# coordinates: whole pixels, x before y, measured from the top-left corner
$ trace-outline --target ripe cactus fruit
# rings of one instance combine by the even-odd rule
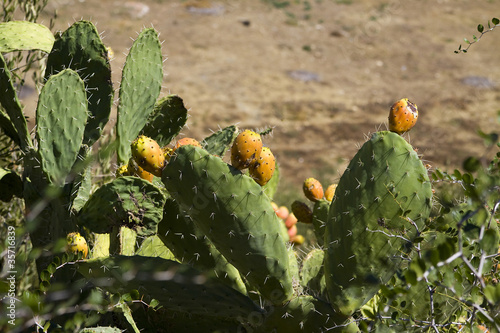
[[[256,162],[259,157],[262,150],[262,142],[261,138],[259,134],[250,130],[245,130],[236,137],[231,148],[231,162],[232,166],[240,170],[247,168],[252,164]]]
[[[250,175],[259,185],[263,186],[267,184],[272,177],[274,173],[276,162],[274,155],[268,147],[262,147],[261,153],[256,162],[250,165],[249,170]]]
[[[290,237],[290,242],[294,243],[293,244],[298,246],[303,244],[305,241],[305,237],[303,235],[297,234],[292,237]]]
[[[324,192],[323,188],[321,184],[317,179],[310,177],[305,180],[303,184],[303,191],[305,195],[310,201],[315,202],[322,199],[324,196]]]
[[[73,232],[68,234],[66,238],[67,242],[67,251],[76,255],[80,253],[82,254],[82,258],[86,258],[88,254],[88,246],[86,241],[84,237],[80,235],[81,234],[77,232]]]
[[[293,213],[290,213],[285,220],[285,225],[287,228],[291,228],[292,226],[297,224],[298,220],[297,219]]]
[[[280,219],[285,220],[289,215],[290,214],[288,208],[285,206],[280,206],[276,209],[275,210],[276,214]]]
[[[184,145],[191,145],[199,147],[202,147],[200,143],[195,139],[193,138],[186,137],[177,141],[177,142],[173,150],[174,151],[180,147]]]
[[[147,180],[152,183],[154,176],[153,174],[149,172],[144,170],[143,168],[139,166],[133,158],[130,158],[128,163],[127,168],[128,175],[133,176],[134,176]]]
[[[418,117],[418,110],[417,105],[409,101],[408,98],[403,98],[392,105],[390,110],[389,119],[389,130],[398,134],[402,134],[410,130],[414,126],[417,121]]]
[[[289,229],[288,227],[288,234],[291,240],[294,236],[298,235],[297,234],[297,229],[296,225],[292,225]]]
[[[292,212],[295,216],[299,222],[310,224],[313,222],[313,213],[311,209],[306,203],[297,200],[292,203],[291,208]]]
[[[337,184],[332,184],[328,186],[324,193],[324,196],[326,200],[330,202],[332,201],[335,194],[335,191],[337,187]]]
[[[130,176],[128,169],[128,164],[127,164],[120,166],[116,171],[116,177]]]
[[[156,176],[161,177],[161,172],[164,166],[165,157],[162,150],[156,141],[148,137],[141,135],[131,144],[132,156],[137,164],[145,170],[151,173]]]

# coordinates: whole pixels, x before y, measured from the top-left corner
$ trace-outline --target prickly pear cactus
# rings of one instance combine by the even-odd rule
[[[122,73],[122,78],[119,93],[118,115],[116,129],[118,144],[118,162],[125,163],[128,159],[130,155],[130,144],[138,135],[146,123],[153,110],[161,89],[161,85],[163,78],[163,64],[161,52],[161,46],[158,38],[158,34],[155,29],[144,29],[135,41],[129,52]]]
[[[188,111],[184,105],[183,99],[176,95],[169,95],[162,98],[157,101],[152,112],[149,117],[145,125],[141,131],[143,135],[150,137],[156,141],[162,147],[170,143],[179,133],[186,123],[188,115]]]
[[[36,139],[37,138],[42,168],[51,182],[61,185],[65,183],[66,179],[76,161],[83,139],[85,126],[88,117],[87,106],[87,99],[83,82],[75,71],[69,69],[63,71],[56,75],[51,76],[43,88],[39,98],[36,117],[37,125]]]
[[[250,312],[261,313],[261,309],[250,299],[216,279],[210,278],[203,273],[187,265],[166,259],[138,256],[121,256],[117,255],[78,263],[77,270],[97,286],[104,287],[114,293],[123,293],[132,290],[140,290],[145,296],[145,302],[150,298],[157,299],[164,308],[193,315],[205,315],[225,318],[245,318]]]
[[[414,150],[403,138],[393,132],[379,132],[372,135],[371,139],[365,143],[351,161],[341,178],[331,205],[325,235],[325,266],[326,282],[329,298],[333,305],[346,315],[350,315],[370,299],[378,291],[380,284],[384,284],[392,277],[400,263],[402,255],[411,249],[413,239],[418,235],[430,213],[432,190],[427,171]]]
[[[54,37],[51,31],[45,26],[36,23],[25,21],[12,21],[0,23],[0,34],[2,37],[0,40],[0,53],[5,53],[20,50],[41,50],[47,52],[51,51],[54,41]]]
[[[107,122],[108,122],[113,100],[113,88],[111,78],[111,70],[107,54],[107,50],[101,40],[100,36],[95,27],[91,22],[85,21],[78,21],[58,36],[50,53],[47,59],[47,68],[44,75],[46,79],[67,68],[75,70],[84,82],[87,93],[89,118],[85,128],[84,144],[91,146],[100,136]]]
[[[228,285],[244,294],[247,293],[245,285],[237,269],[227,261],[204,234],[195,224],[191,217],[181,210],[176,202],[169,198],[164,205],[163,213],[163,217],[158,226],[158,236],[168,248],[170,248],[180,262],[189,264],[196,268],[206,272],[211,272]]]
[[[191,146],[181,146],[163,171],[162,180],[172,196],[178,203],[193,219],[198,226],[220,251],[240,272],[248,281],[260,291],[264,298],[274,303],[280,303],[291,298],[293,293],[291,275],[288,269],[289,263],[285,242],[281,236],[278,225],[279,221],[271,205],[270,199],[266,196],[261,187],[250,178],[215,156],[202,149]]]
[[[157,225],[162,218],[162,209],[165,199],[163,193],[154,185],[148,181],[135,177],[128,176],[118,178],[109,183],[102,186],[94,192],[86,203],[79,212],[78,217],[79,224],[96,233],[109,233],[115,228],[125,226],[136,231],[138,235],[149,236],[156,233]]]

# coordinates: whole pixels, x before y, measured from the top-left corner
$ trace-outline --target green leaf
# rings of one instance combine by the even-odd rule
[[[488,301],[489,302],[492,304],[496,304],[500,302],[500,285],[495,286],[491,285],[487,285],[484,289],[483,291],[484,295]]]
[[[478,32],[482,33],[484,29],[484,26],[481,24],[480,23],[477,27]]]
[[[468,172],[474,172],[480,169],[481,165],[481,163],[478,158],[472,157],[470,157],[466,159],[463,164],[464,169]]]
[[[494,18],[493,17],[492,22],[494,25],[498,25],[500,22],[500,20],[498,18]]]
[[[466,38],[464,38],[464,41],[468,44],[470,44],[470,41]]]
[[[488,254],[493,254],[497,252],[498,248],[498,231],[493,229],[489,229],[485,231],[483,238],[480,242],[480,248],[486,252]]]

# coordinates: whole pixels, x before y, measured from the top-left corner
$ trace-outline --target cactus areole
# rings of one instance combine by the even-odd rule
[[[412,242],[430,214],[432,190],[426,169],[412,147],[402,137],[395,133],[385,131],[376,133],[361,148],[352,160],[340,180],[329,213],[325,236],[325,266],[326,280],[330,301],[343,313],[349,315],[358,309],[378,291],[380,284],[386,283],[394,274],[401,261],[401,257],[411,248]]]

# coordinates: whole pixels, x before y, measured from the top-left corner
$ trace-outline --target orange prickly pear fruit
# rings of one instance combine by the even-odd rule
[[[324,195],[326,200],[331,202],[333,199],[335,193],[336,187],[337,189],[337,184],[330,184],[325,191]]]
[[[82,253],[82,258],[86,259],[88,252],[88,246],[86,241],[84,237],[82,236],[77,232],[73,232],[68,234],[66,238],[67,242],[67,251],[76,254],[74,255],[78,255],[78,253]]]
[[[305,195],[310,201],[315,202],[319,201],[319,200],[323,199],[324,195],[324,193],[323,188],[320,182],[316,179],[311,177],[306,179],[303,184],[303,191]]]
[[[298,221],[294,214],[292,213],[291,212],[285,220],[285,225],[287,228],[291,228],[292,226],[296,225]]]
[[[231,150],[231,162],[232,166],[240,170],[247,168],[252,164],[256,162],[260,155],[262,150],[262,142],[261,138],[259,134],[250,130],[245,130],[237,136],[232,145]]]
[[[295,245],[302,245],[305,241],[305,240],[304,236],[300,235],[296,235],[290,238],[290,242],[291,242]]]
[[[153,180],[154,176],[152,173],[146,171],[141,167],[137,164],[133,158],[130,158],[127,166],[128,174],[129,175],[135,176],[149,181],[150,182],[154,181]]]
[[[180,147],[186,145],[191,145],[202,148],[201,143],[196,140],[197,139],[186,137],[177,141],[177,142],[174,148],[173,149],[174,151]]]
[[[281,219],[284,220],[289,216],[289,211],[287,207],[285,206],[280,206],[276,211],[277,216]]]
[[[291,208],[292,212],[295,216],[299,222],[308,223],[308,224],[312,223],[313,219],[313,213],[311,209],[306,203],[297,200],[292,203]]]
[[[403,98],[392,105],[389,116],[389,130],[398,134],[402,134],[410,130],[414,126],[417,121],[418,117],[418,110],[417,105],[409,101],[408,98]]]
[[[191,145],[202,148],[202,146],[199,141],[193,138],[186,137],[186,138],[179,139],[173,149],[167,147],[163,148],[164,154],[167,161],[169,161],[171,157],[178,148],[185,145]]]
[[[277,212],[279,208],[278,204],[276,202],[272,201],[271,204],[272,207],[275,212]]]
[[[146,136],[141,135],[131,144],[132,156],[137,164],[146,171],[151,173],[156,176],[161,177],[162,170],[165,164],[165,157],[163,151],[156,141]]]
[[[288,228],[288,234],[291,240],[297,233],[297,226],[295,225],[291,226],[293,227]]]
[[[274,155],[268,147],[262,147],[260,154],[256,162],[250,165],[249,170],[250,175],[259,185],[264,186],[271,179],[274,172],[275,168],[276,161]]]

